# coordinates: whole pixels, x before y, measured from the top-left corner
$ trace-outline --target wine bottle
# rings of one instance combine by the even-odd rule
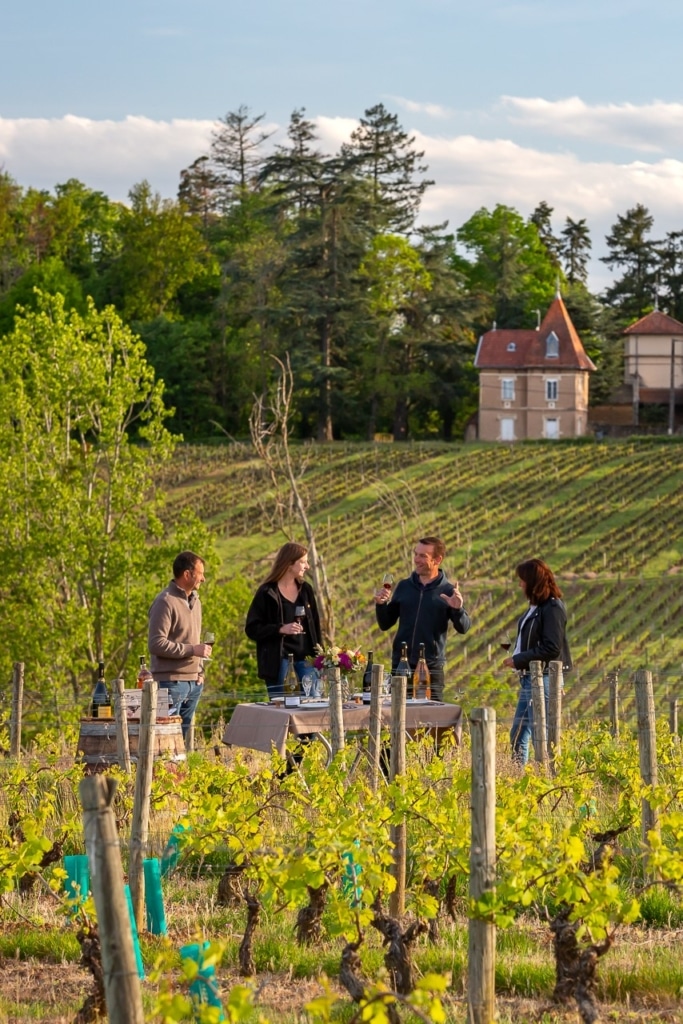
[[[111,697],[105,681],[104,670],[104,662],[98,662],[98,675],[91,702],[91,711],[92,717],[99,718],[111,718],[112,713],[111,708]]]
[[[299,682],[294,665],[294,656],[291,652],[288,656],[288,665],[286,675],[284,681],[284,703],[285,707],[297,707],[300,705]]]
[[[362,685],[362,695],[364,703],[370,703],[371,699],[372,668],[373,662],[373,652],[368,650],[367,665],[363,676]]]
[[[422,642],[419,646],[419,659],[412,678],[414,698],[427,700],[431,699],[431,679],[430,674],[425,657],[425,646]]]
[[[402,675],[406,677],[406,696],[407,698],[411,696],[411,687],[412,671],[408,660],[407,643],[403,642],[401,646],[401,657],[395,671],[395,675]]]
[[[137,678],[137,688],[142,689],[147,680],[152,678],[152,674],[150,670],[146,665],[145,655],[140,656],[140,663]]]

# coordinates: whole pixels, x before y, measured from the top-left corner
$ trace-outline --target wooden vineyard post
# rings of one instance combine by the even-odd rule
[[[615,670],[610,676],[609,697],[610,725],[611,734],[614,738],[618,738],[619,734],[619,671]]]
[[[189,753],[195,750],[195,714],[193,714],[189,726],[185,743],[186,752]]]
[[[329,701],[332,755],[333,759],[339,752],[345,748],[345,739],[343,718],[342,701],[341,676],[340,669],[336,667],[328,670],[329,674]]]
[[[679,738],[678,700],[678,698],[671,698],[669,702],[669,725],[670,733],[675,739]]]
[[[549,665],[549,697],[548,720],[548,741],[549,755],[552,765],[556,756],[559,756],[561,748],[561,726],[563,683],[563,665],[561,661],[551,661]]]
[[[496,798],[495,767],[496,715],[492,708],[479,708],[471,710],[470,719],[472,758],[471,803],[470,898],[479,900],[495,888],[495,802]],[[495,962],[496,928],[494,923],[472,917],[469,922],[468,965],[469,1024],[493,1024],[495,1017]]]
[[[369,728],[368,749],[370,764],[370,784],[373,792],[377,791],[379,780],[379,767],[381,747],[381,718],[382,684],[384,676],[384,665],[373,663],[372,668],[371,694]]]
[[[547,764],[547,759],[546,709],[543,674],[543,667],[541,661],[530,661],[531,697],[533,713],[533,740],[535,759],[538,763]]]
[[[19,759],[21,755],[21,745],[23,702],[24,676],[24,662],[15,662],[13,666],[13,677],[10,734],[10,758]]]
[[[391,738],[390,777],[392,781],[397,777],[404,774],[406,765],[405,733],[407,681],[406,676],[392,676],[391,689]],[[396,887],[390,896],[390,915],[395,918],[401,917],[405,911],[405,897],[407,845],[406,825],[404,821],[391,826],[391,840],[394,850],[394,868],[393,873],[396,880]]]
[[[635,675],[635,687],[640,768],[641,778],[646,785],[656,786],[658,781],[658,770],[656,748],[656,724],[652,675],[649,670],[639,669]],[[643,799],[641,811],[641,831],[643,842],[648,845],[648,832],[658,830],[658,811],[647,799]]]
[[[131,830],[129,868],[129,882],[134,915],[138,931],[142,931],[146,924],[145,918],[143,861],[148,840],[151,788],[153,775],[154,741],[156,721],[158,683],[152,679],[146,679],[143,688],[141,707],[138,757],[136,774],[132,825]]]
[[[131,770],[127,712],[124,695],[124,681],[121,677],[113,680],[112,685],[114,700],[114,710],[116,725],[117,749],[118,762],[123,771],[130,776]]]
[[[93,775],[82,780],[79,789],[83,813],[85,842],[90,868],[90,877],[97,918],[102,957],[107,1017],[110,1024],[144,1024],[142,998],[134,948],[129,914],[123,886],[123,874],[115,816],[111,806],[116,788],[116,781],[101,775]]]

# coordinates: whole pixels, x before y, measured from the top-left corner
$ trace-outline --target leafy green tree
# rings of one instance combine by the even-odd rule
[[[209,155],[199,156],[188,168],[181,170],[178,192],[178,199],[189,212],[198,217],[205,232],[217,220],[219,207],[218,190],[219,181],[211,167]]]
[[[657,271],[657,290],[663,302],[664,307],[670,315],[679,320],[683,320],[683,231],[672,231],[667,233],[664,240],[657,247],[658,264]]]
[[[110,276],[110,294],[127,320],[149,321],[163,314],[170,316],[177,314],[180,290],[200,278],[213,276],[217,269],[211,257],[197,220],[172,200],[162,200],[158,193],[153,193],[148,182],[144,181],[132,188],[129,194],[131,206],[124,210],[120,225],[121,251],[113,265]]]
[[[0,296],[4,295],[22,273],[28,262],[28,254],[21,241],[19,226],[21,215],[22,189],[7,172],[0,171]]]
[[[474,258],[456,264],[466,276],[468,286],[475,300],[480,303],[479,321],[475,325],[479,332],[489,329],[494,320],[500,328],[532,328],[547,307],[556,288],[558,272],[540,238],[535,224],[525,221],[517,211],[504,205],[497,205],[492,212],[482,207],[456,233],[457,240]]]
[[[61,296],[44,296],[38,309],[19,316],[13,331],[0,340],[0,476],[6,499],[0,511],[2,556],[6,567],[2,592],[7,640],[0,658],[6,677],[14,660],[26,662],[28,688],[51,708],[69,693],[76,702],[91,684],[93,664],[104,658],[115,672],[121,672],[134,644],[145,634],[147,608],[156,582],[148,583],[156,568],[166,576],[172,559],[159,516],[163,501],[154,484],[154,475],[172,453],[174,440],[165,427],[162,383],[156,382],[142,344],[111,308],[98,313],[91,302],[84,315],[66,308]]]
[[[229,112],[219,120],[219,126],[212,134],[210,158],[215,179],[218,201],[223,211],[227,210],[236,202],[240,202],[254,187],[262,165],[261,148],[272,134],[258,128],[266,114],[252,116],[247,106],[242,105],[235,111]]]
[[[649,237],[655,220],[643,204],[638,204],[623,215],[619,215],[606,238],[609,255],[600,258],[612,271],[621,270],[622,276],[606,289],[605,298],[608,304],[618,309],[623,322],[627,323],[642,316],[653,307],[657,270],[657,243]]]
[[[0,302],[0,336],[12,330],[16,314],[39,308],[41,300],[37,292],[62,296],[67,309],[73,308],[81,312],[85,311],[86,303],[81,283],[75,274],[68,270],[58,257],[47,257],[40,262],[32,264],[16,282]]]

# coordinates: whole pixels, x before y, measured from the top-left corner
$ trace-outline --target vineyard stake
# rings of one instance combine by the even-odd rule
[[[679,738],[678,733],[678,700],[674,698],[669,700],[669,726],[671,735],[677,740]]]
[[[331,736],[332,758],[345,748],[345,740],[342,705],[341,676],[339,667],[328,669],[329,675],[329,701]]]
[[[122,678],[113,679],[112,687],[114,698],[114,711],[116,723],[117,753],[119,765],[127,775],[131,775],[131,767],[129,743],[127,709],[124,696],[124,688],[125,684]]]
[[[392,676],[391,687],[391,734],[390,777],[391,781],[405,773],[406,763],[406,737],[405,726],[407,683],[407,676]],[[407,845],[406,825],[405,820],[391,826],[391,840],[394,851],[394,866],[393,873],[396,880],[396,887],[390,896],[390,915],[395,918],[401,917],[405,911],[405,900]]]
[[[561,727],[563,680],[563,665],[561,660],[549,662],[549,693],[548,726],[548,744],[550,761],[553,768],[555,759],[560,754],[561,744]]]
[[[635,675],[635,689],[637,713],[640,772],[643,782],[649,786],[656,786],[658,782],[658,769],[656,747],[656,726],[653,685],[651,672],[640,668]],[[648,846],[648,833],[659,829],[658,810],[644,797],[641,808],[641,833],[644,844]],[[645,863],[647,872],[647,859]]]
[[[533,743],[536,762],[547,764],[546,705],[545,701],[543,667],[541,661],[530,661],[531,697],[533,713]]]
[[[610,676],[609,697],[610,723],[610,728],[611,734],[614,738],[618,738],[619,734],[619,671],[615,670]]]
[[[470,715],[470,726],[472,755],[471,808],[470,897],[478,901],[495,888],[495,802],[496,796],[495,773],[496,714],[494,708],[474,708]],[[472,917],[469,922],[468,949],[468,996],[470,1024],[492,1024],[495,1018],[495,962],[496,928],[493,922]]]
[[[130,845],[129,866],[129,882],[136,924],[139,932],[146,926],[144,898],[144,884],[143,863],[148,839],[151,790],[153,772],[154,740],[156,722],[158,685],[155,680],[149,679],[144,682],[141,705],[139,743]]]
[[[91,884],[96,911],[101,948],[107,1016],[110,1024],[144,1024],[143,1006],[128,909],[123,888],[123,874],[115,816],[111,806],[117,785],[115,780],[99,775],[93,775],[82,780],[79,786],[83,815],[85,842],[89,860]]]
[[[379,775],[381,724],[381,714],[382,684],[384,676],[384,665],[373,663],[372,668],[371,694],[369,728],[368,749],[371,767],[370,776],[370,784],[373,792],[377,791],[379,780]]]
[[[15,662],[13,666],[13,683],[10,730],[10,757],[18,760],[21,755],[21,743],[24,681],[24,662]]]

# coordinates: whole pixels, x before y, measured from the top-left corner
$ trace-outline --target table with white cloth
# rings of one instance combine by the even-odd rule
[[[288,737],[322,735],[330,730],[330,705],[317,702],[291,708],[264,702],[237,704],[224,731],[223,740],[224,744],[270,753],[273,749],[284,757]],[[432,701],[408,700],[406,704],[405,731],[411,735],[427,730],[438,737],[443,730],[452,730],[456,743],[460,742],[462,730],[462,706]],[[345,703],[342,708],[345,733],[368,731],[370,719],[370,704]],[[389,728],[391,723],[391,699],[383,702],[381,706],[382,728]]]

